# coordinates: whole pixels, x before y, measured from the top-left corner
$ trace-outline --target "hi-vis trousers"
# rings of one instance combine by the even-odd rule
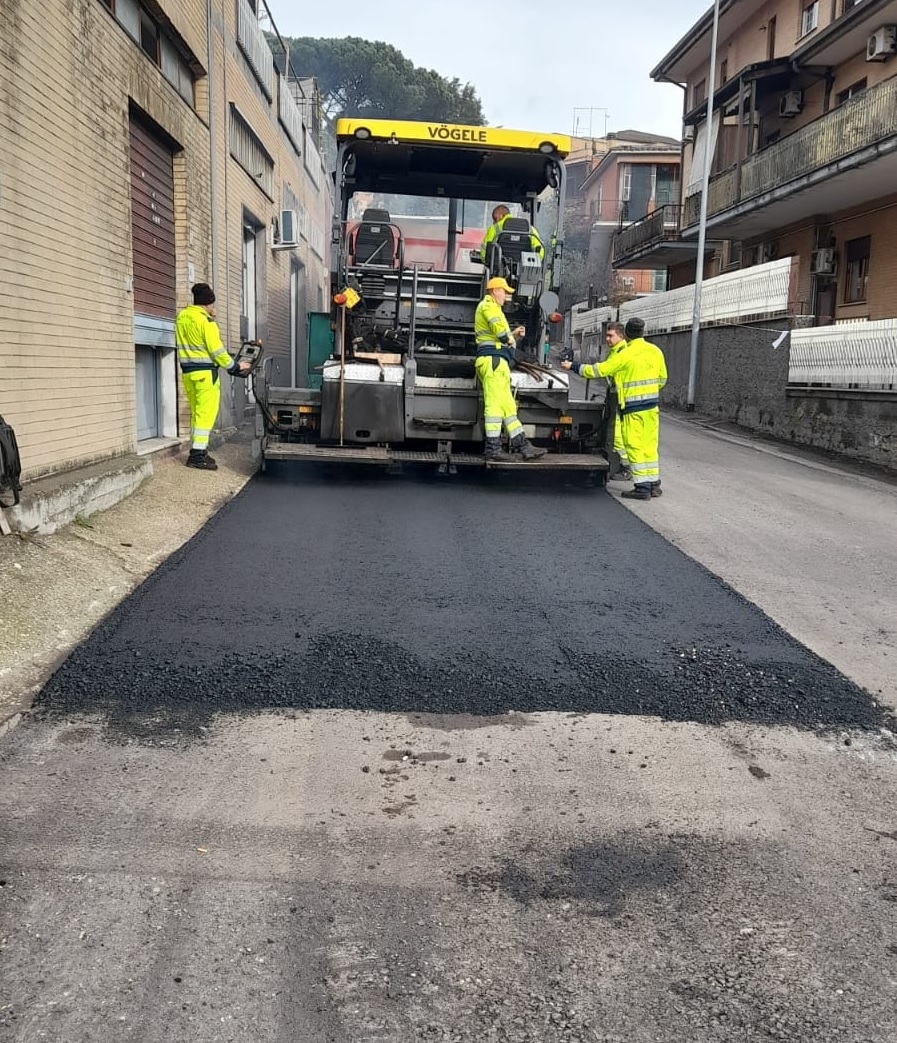
[[[618,413],[615,420],[613,447],[614,451],[618,454],[622,468],[628,466],[628,455],[622,432],[622,419]]]
[[[191,427],[192,449],[198,451],[207,451],[210,435],[219,412],[221,388],[217,367],[215,370],[200,370],[182,373],[182,383],[189,406],[191,417]]]
[[[486,438],[499,439],[503,425],[511,441],[522,432],[523,428],[517,416],[517,407],[511,387],[511,372],[506,360],[490,356],[480,356],[475,359],[475,371],[483,390],[484,406],[484,421]]]
[[[643,484],[653,484],[660,481],[659,460],[659,409],[655,407],[650,409],[637,412],[623,414],[620,418],[620,429],[635,486]]]

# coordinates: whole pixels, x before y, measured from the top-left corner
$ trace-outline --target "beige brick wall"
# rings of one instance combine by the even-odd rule
[[[15,426],[27,479],[131,452],[136,446],[136,420],[128,131],[129,105],[144,113],[177,143],[174,165],[178,305],[189,303],[190,278],[213,281],[222,300],[222,331],[230,348],[238,346],[242,256],[242,216],[244,206],[266,227],[282,206],[281,181],[286,177],[329,239],[329,197],[315,190],[277,121],[276,102],[267,103],[236,43],[235,2],[216,8],[215,63],[213,130],[217,172],[216,195],[212,204],[208,81],[197,80],[197,112],[190,108],[99,0],[4,0],[0,7],[0,298],[0,336],[13,363],[0,370],[0,412]],[[270,199],[228,155],[227,105],[235,101],[275,161],[275,191]],[[288,344],[290,255],[259,249],[259,264],[265,267],[258,313],[274,344]],[[207,62],[205,0],[163,0],[161,7],[202,68]],[[307,265],[310,306],[319,292],[328,300],[326,265],[303,244],[296,255]],[[233,418],[228,392],[222,412],[222,424]]]
[[[190,193],[201,196],[207,180],[207,136],[202,124],[98,0],[49,0],[41,5],[10,0],[0,7],[0,137],[5,142],[0,157],[0,335],[15,363],[0,370],[0,410],[16,427],[26,478],[130,452],[136,442],[133,319],[128,142],[128,95],[184,147]],[[203,206],[184,204],[182,239],[202,244],[208,238]],[[178,10],[201,9],[201,0],[184,0]]]
[[[839,256],[836,319],[865,318],[872,320],[894,317],[897,312],[895,289],[897,285],[897,196],[890,196],[863,207],[833,215],[830,223]],[[864,303],[844,304],[846,272],[845,247],[846,242],[869,235],[871,243],[867,299]]]
[[[225,22],[216,22],[214,41],[215,72],[220,86],[213,129],[219,175],[218,234],[214,280],[220,301],[219,320],[226,345],[233,351],[239,346],[243,260],[243,227],[245,219],[270,231],[272,221],[283,207],[283,184],[288,184],[321,232],[325,245],[329,240],[331,206],[327,178],[321,170],[319,179],[323,192],[313,184],[305,168],[304,159],[296,151],[278,119],[277,90],[269,102],[237,43],[236,4],[227,4]],[[326,261],[313,252],[306,240],[294,251],[273,252],[267,243],[257,248],[258,285],[267,289],[257,304],[258,334],[264,338],[267,352],[288,358],[290,342],[290,266],[295,260],[305,266],[309,307],[313,307],[318,290],[329,303],[329,269]],[[230,154],[228,135],[230,105],[234,105],[274,162],[273,192],[269,196],[260,185]],[[229,419],[225,404],[223,420]]]

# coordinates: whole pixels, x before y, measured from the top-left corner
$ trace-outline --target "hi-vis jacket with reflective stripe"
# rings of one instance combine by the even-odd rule
[[[641,338],[635,338],[601,363],[575,366],[576,371],[587,380],[599,377],[611,377],[616,387],[619,411],[622,415],[658,407],[660,390],[667,381],[667,370],[663,354],[657,346]]]
[[[475,314],[475,334],[477,350],[477,356],[489,356],[501,358],[510,364],[514,361],[514,350],[508,320],[501,308],[491,294],[487,294],[478,305]]]
[[[179,364],[182,372],[191,372],[203,370],[215,370],[219,367],[230,368],[234,361],[223,346],[218,325],[200,305],[191,305],[178,312],[175,327]]]

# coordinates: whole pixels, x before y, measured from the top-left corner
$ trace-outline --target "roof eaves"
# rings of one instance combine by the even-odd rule
[[[676,82],[678,81],[667,81],[666,71],[692,49],[704,35],[712,30],[714,9],[712,6],[673,47],[649,74],[652,80],[659,81]],[[736,4],[739,0],[720,0],[720,14]]]

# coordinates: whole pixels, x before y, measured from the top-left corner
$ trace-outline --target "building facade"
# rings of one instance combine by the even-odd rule
[[[660,292],[667,288],[666,266],[654,268],[620,268],[614,264],[613,243],[615,235],[622,229],[658,212],[665,214],[680,201],[680,143],[672,139],[658,139],[637,131],[624,131],[608,136],[606,152],[590,173],[583,187],[586,210],[591,231],[589,247],[590,264],[597,274],[598,295],[615,304],[647,293]]]
[[[708,11],[654,69],[652,78],[680,85],[684,99],[684,137],[681,212],[664,227],[648,219],[615,238],[615,266],[668,264],[673,287],[694,282],[705,155],[711,153],[706,226],[708,245],[704,274],[709,277],[792,256],[798,272],[794,311],[818,325],[875,321],[897,316],[893,287],[897,260],[897,1],[885,0],[721,0],[716,66],[709,70],[712,11]],[[713,80],[712,118],[707,123],[708,81]]]
[[[0,320],[8,362],[0,373],[0,411],[17,431],[25,481],[168,444],[189,432],[175,363],[174,318],[197,280],[213,283],[219,299],[219,323],[227,349],[237,351],[241,336],[263,337],[279,378],[302,372],[305,312],[322,306],[327,296],[327,246],[332,209],[329,184],[308,117],[309,98],[261,32],[259,0],[52,0],[40,5],[8,0],[0,8]],[[239,419],[246,401],[246,386],[225,376],[221,420],[226,427]],[[295,240],[295,248],[284,241],[283,210]]]

